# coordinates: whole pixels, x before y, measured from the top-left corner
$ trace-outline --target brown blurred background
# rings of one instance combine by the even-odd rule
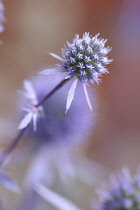
[[[49,55],[48,52],[53,52],[61,56],[61,49],[64,45],[66,40],[71,42],[76,33],[81,35],[85,32],[89,32],[93,35],[99,32],[102,38],[108,39],[107,45],[113,48],[108,57],[115,59],[109,67],[110,74],[103,76],[103,81],[99,86],[95,84],[94,87],[98,93],[97,127],[94,131],[86,149],[87,156],[114,170],[120,169],[123,165],[128,165],[131,170],[135,170],[139,164],[140,156],[140,79],[140,58],[140,46],[139,42],[140,32],[140,1],[138,0],[80,0],[74,0],[70,1],[66,0],[12,0],[14,1],[4,0],[6,21],[4,25],[6,30],[1,34],[1,39],[3,43],[0,49],[0,117],[11,123],[16,118],[15,115],[16,110],[15,107],[18,95],[17,90],[21,89],[23,80],[55,63],[57,61]],[[16,128],[16,121],[14,126],[7,125],[11,136],[16,132],[10,128]],[[3,119],[1,123],[3,135],[8,133],[5,125],[3,128]]]

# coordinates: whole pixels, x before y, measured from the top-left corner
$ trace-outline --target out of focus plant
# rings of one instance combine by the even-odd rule
[[[130,173],[128,169],[124,168],[122,171],[114,176],[111,177],[111,181],[110,188],[109,190],[105,189],[103,189],[99,190],[99,202],[94,205],[93,204],[93,209],[96,210],[139,210],[140,208],[140,176],[138,171],[138,173],[135,177],[131,177]]]
[[[105,47],[106,39],[98,38],[99,34],[93,37],[88,33],[84,33],[81,39],[76,35],[72,44],[67,42],[68,47],[62,48],[62,58],[55,54],[51,53],[52,56],[60,60],[62,63],[55,68],[43,70],[30,81],[28,80],[24,80],[24,91],[22,91],[21,104],[21,116],[22,118],[18,127],[18,132],[17,134],[9,146],[0,157],[0,165],[3,166],[7,158],[25,133],[31,143],[31,141],[37,144],[37,148],[34,161],[32,162],[26,175],[26,185],[27,187],[23,204],[21,204],[20,209],[34,209],[38,207],[34,205],[41,196],[54,206],[61,210],[78,210],[79,208],[67,199],[52,191],[51,184],[54,183],[56,173],[56,169],[64,184],[67,180],[80,178],[87,183],[91,181],[91,174],[86,168],[86,164],[83,164],[86,172],[80,171],[81,167],[80,163],[75,165],[77,161],[71,152],[71,148],[75,147],[85,140],[90,133],[91,128],[94,128],[96,120],[96,99],[95,94],[91,102],[87,90],[88,82],[95,83],[99,83],[100,81],[99,77],[103,74],[108,73],[106,65],[113,61],[108,59],[107,54],[110,52],[111,48]],[[7,179],[13,188],[16,187],[16,183],[8,177]],[[65,101],[67,95],[66,110],[65,112]],[[82,87],[84,89],[85,99],[83,96]],[[93,112],[88,111],[88,107],[93,110]],[[71,104],[75,96],[75,102],[71,105]],[[72,79],[72,84],[70,87],[70,82]],[[75,92],[76,86],[78,91]],[[86,105],[87,100],[88,105]],[[78,81],[79,83],[77,88]]]

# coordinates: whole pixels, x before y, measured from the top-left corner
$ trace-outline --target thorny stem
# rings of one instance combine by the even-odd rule
[[[36,105],[35,106],[35,107],[39,107],[41,105],[54,93],[60,88],[69,80],[71,79],[69,78],[62,80],[53,90],[49,93]]]
[[[16,136],[8,147],[3,153],[0,157],[0,167],[2,165],[8,156],[12,151],[18,143],[25,132],[28,126],[23,129],[21,131],[20,129]]]
[[[0,157],[0,166],[2,165],[8,156],[13,150],[16,146],[25,132],[29,126],[28,124],[28,126],[18,132],[16,136],[13,140],[9,146],[3,153]],[[69,78],[65,78],[67,79],[64,79],[51,91],[36,105],[35,106],[35,107],[39,107],[41,105],[54,93],[60,88],[69,80],[71,79]]]

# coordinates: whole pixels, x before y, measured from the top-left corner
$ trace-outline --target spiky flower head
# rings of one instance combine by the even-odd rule
[[[67,42],[68,48],[66,47],[62,50],[62,54],[64,58],[64,60],[61,65],[61,68],[65,71],[69,72],[70,74],[75,76],[83,83],[87,83],[87,81],[94,82],[98,82],[99,80],[99,76],[102,74],[108,73],[107,68],[106,70],[105,65],[109,64],[112,60],[109,60],[107,56],[106,55],[110,52],[111,48],[107,47],[107,49],[105,46],[106,40],[99,38],[98,39],[99,34],[93,37],[88,34],[90,33],[85,33],[81,39],[80,40],[79,35],[76,35],[74,39],[72,44],[71,44]]]
[[[99,34],[98,34],[93,37],[88,33],[84,33],[82,38],[80,39],[78,33],[73,40],[73,43],[71,44],[68,42],[64,49],[62,49],[62,55],[64,59],[60,59],[62,60],[61,67],[62,70],[68,72],[70,75],[75,76],[83,83],[85,84],[89,81],[93,83],[93,82],[97,82],[100,80],[99,77],[102,74],[104,74],[109,73],[108,72],[105,66],[111,62],[106,55],[111,51],[111,48],[107,47],[105,47],[105,44],[107,40],[100,38],[98,38]],[[55,54],[50,54],[53,56],[59,59]]]
[[[95,205],[93,209],[96,210],[140,210],[140,174],[138,173],[136,177],[132,178],[130,174],[128,169],[123,169],[122,172],[117,175],[112,177],[111,180],[111,189],[108,191],[104,190],[100,190],[99,192],[100,202],[96,205]]]
[[[70,108],[74,95],[78,81],[80,81],[83,85],[86,98],[87,102],[89,106],[90,110],[92,110],[92,108],[86,87],[88,81],[93,83],[95,82],[99,83],[100,79],[99,77],[103,74],[109,73],[108,72],[106,65],[113,61],[108,59],[107,55],[111,50],[112,49],[108,47],[104,47],[107,40],[100,38],[98,38],[99,34],[98,34],[93,37],[88,33],[86,32],[80,40],[79,35],[76,35],[74,39],[72,45],[68,42],[64,49],[62,49],[62,58],[54,53],[50,53],[52,56],[60,60],[61,64],[56,66],[60,66],[54,69],[47,69],[41,72],[41,74],[47,74],[59,72],[68,72],[68,74],[66,78],[74,78],[74,80],[69,92],[68,95],[66,107],[66,113],[69,108]]]

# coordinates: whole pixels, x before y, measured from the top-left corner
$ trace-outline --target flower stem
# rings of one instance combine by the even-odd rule
[[[0,166],[2,165],[8,156],[13,150],[16,146],[27,129],[30,124],[23,129],[18,132],[16,136],[13,140],[9,146],[3,153],[0,157]],[[67,79],[64,79],[51,91],[36,105],[35,106],[35,107],[39,107],[40,106],[52,95],[59,89],[69,80],[71,79],[69,78],[65,78]]]
[[[2,165],[8,156],[13,150],[16,146],[25,132],[28,126],[24,128],[25,129],[19,130],[19,131],[11,143],[8,147],[3,153],[0,157],[0,167]]]
[[[35,105],[35,107],[39,107],[41,105],[52,95],[54,94],[52,93],[54,93],[59,89],[69,80],[71,79],[69,78],[65,78],[67,79],[63,79],[51,92],[50,90],[50,94],[49,92],[37,105]]]

